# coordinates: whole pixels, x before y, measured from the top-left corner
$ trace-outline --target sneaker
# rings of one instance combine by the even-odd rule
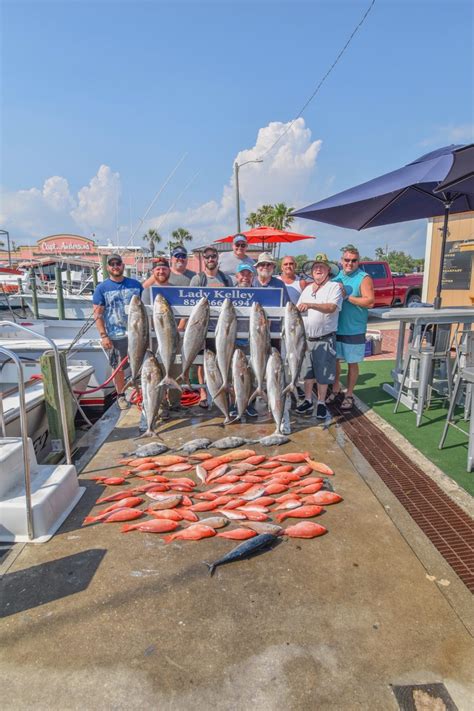
[[[117,403],[120,410],[125,410],[129,408],[130,407],[130,403],[128,402],[124,393],[117,395]]]
[[[252,406],[254,405],[249,404],[246,409],[245,412],[246,416],[253,418],[254,418],[258,417],[258,413],[254,407]]]
[[[297,395],[298,399],[303,400],[305,396],[304,393],[304,389],[299,386],[296,387],[297,391]]]
[[[313,410],[313,403],[305,399],[301,404],[297,406],[296,411],[299,414],[312,414]]]
[[[237,409],[234,405],[230,410],[229,412],[229,416],[233,418],[237,417],[238,413]]]
[[[328,413],[327,408],[325,404],[321,402],[320,401],[317,405],[316,415],[317,419],[325,420],[327,416]]]

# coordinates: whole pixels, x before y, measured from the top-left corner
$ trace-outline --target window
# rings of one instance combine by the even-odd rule
[[[361,268],[374,279],[383,279],[387,278],[387,275],[385,267],[386,266],[382,264],[371,263],[367,264],[360,264]]]

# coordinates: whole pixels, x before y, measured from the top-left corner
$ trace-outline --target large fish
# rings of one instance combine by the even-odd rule
[[[237,410],[238,418],[242,417],[247,407],[251,393],[252,382],[251,373],[245,354],[241,349],[235,349],[232,359],[232,377],[235,399],[235,406]]]
[[[254,400],[257,396],[265,397],[263,386],[265,375],[265,369],[270,349],[270,331],[269,322],[265,312],[258,302],[253,302],[251,309],[249,324],[250,362],[256,381],[257,387],[250,398],[250,402]]]
[[[285,435],[279,434],[274,434],[261,438],[258,442],[259,444],[265,447],[278,446],[282,445],[290,441],[290,438]]]
[[[153,320],[158,346],[158,352],[163,363],[165,375],[160,384],[169,388],[181,389],[175,379],[170,376],[171,368],[175,362],[177,352],[179,343],[179,337],[174,315],[170,305],[164,296],[158,294],[155,299],[153,307]]]
[[[296,387],[307,348],[306,334],[303,319],[301,314],[294,303],[290,301],[286,305],[284,319],[284,340],[286,352],[286,360],[290,375],[290,382],[284,390],[284,394],[292,392],[297,396],[297,391]]]
[[[266,374],[268,401],[269,409],[276,424],[276,429],[274,434],[283,434],[282,429],[286,396],[287,395],[283,395],[284,387],[284,365],[280,353],[274,348],[273,348],[266,367]]]
[[[254,555],[263,549],[271,546],[278,540],[277,536],[269,533],[265,533],[256,536],[241,544],[225,555],[223,557],[212,563],[205,562],[209,569],[211,577],[216,567],[237,560]]]
[[[224,424],[228,424],[231,420],[229,416],[229,404],[227,391],[222,391],[222,377],[217,362],[216,355],[211,351],[207,349],[204,352],[204,372],[206,385],[211,397],[211,399],[225,416]]]
[[[135,457],[141,458],[148,457],[152,457],[164,453],[170,449],[164,444],[156,443],[151,443],[137,448],[134,453]]]
[[[163,389],[160,385],[163,376],[161,368],[156,358],[152,352],[147,350],[143,363],[141,375],[141,385],[143,408],[145,414],[147,426],[147,430],[142,436],[150,436],[154,435],[153,428],[163,397]]]
[[[237,330],[237,319],[235,310],[232,301],[226,297],[222,305],[216,327],[215,336],[215,346],[217,362],[222,378],[222,386],[216,395],[229,388],[229,372],[233,353],[235,346],[235,341]]]
[[[178,451],[182,451],[187,454],[191,454],[198,450],[208,448],[212,444],[212,440],[205,438],[198,438],[193,440],[189,441],[180,447],[179,446]]]
[[[222,449],[220,450],[229,449],[239,447],[244,444],[251,442],[255,442],[255,440],[250,440],[237,436],[230,436],[228,437],[222,438],[213,442],[212,445],[213,448]]]
[[[191,366],[199,352],[203,349],[208,329],[210,310],[209,300],[204,296],[193,308],[186,324],[182,347],[182,373],[178,378],[189,385],[189,371]]]
[[[128,334],[128,353],[132,382],[135,383],[138,377],[145,355],[146,351],[149,346],[149,323],[146,309],[139,296],[133,295],[129,303],[128,322],[127,332]]]

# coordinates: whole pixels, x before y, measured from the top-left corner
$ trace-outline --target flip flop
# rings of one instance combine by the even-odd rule
[[[198,404],[202,409],[207,409],[209,408],[209,404],[207,398],[206,399],[200,400]]]
[[[341,391],[336,392],[332,391],[327,397],[325,401],[327,403],[325,404],[330,404],[334,403],[344,395]]]
[[[347,394],[344,398],[343,402],[341,403],[340,408],[343,411],[347,411],[351,410],[354,406],[354,398],[351,396],[347,396]]]

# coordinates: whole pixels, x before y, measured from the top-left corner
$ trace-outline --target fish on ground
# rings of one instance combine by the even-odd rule
[[[127,330],[128,336],[128,355],[131,374],[131,379],[134,384],[137,380],[149,343],[149,326],[148,315],[145,307],[139,296],[133,295],[129,303],[128,322]]]
[[[205,382],[212,401],[224,415],[224,425],[228,424],[232,421],[229,415],[229,400],[227,390],[221,390],[222,384],[222,376],[218,367],[216,356],[211,350],[205,348],[203,359]]]
[[[224,538],[232,540],[246,540],[253,537],[257,535],[256,532],[250,529],[242,528],[237,528],[228,531],[222,532],[217,534],[217,538],[218,537]]]
[[[317,515],[321,514],[324,510],[322,506],[316,505],[303,505],[293,510],[276,515],[277,520],[281,522],[287,518],[310,518]]]
[[[302,502],[295,499],[289,499],[285,501],[276,506],[274,510],[276,511],[281,510],[291,510],[300,507],[302,504]]]
[[[125,483],[126,479],[125,477],[114,477],[98,476],[94,476],[90,479],[96,481],[108,486],[112,486],[121,485]]]
[[[275,524],[263,522],[242,521],[239,525],[250,529],[254,531],[259,534],[266,533],[272,534],[276,536],[280,535],[284,531],[283,527]]]
[[[111,511],[121,508],[133,508],[144,502],[144,499],[140,497],[125,497],[113,503],[109,506],[102,510],[97,513],[97,515],[101,515],[109,513]]]
[[[166,298],[162,295],[158,294],[155,299],[153,306],[153,318],[154,328],[157,340],[157,351],[162,361],[165,373],[159,385],[168,389],[173,388],[181,391],[181,387],[170,374],[172,366],[174,365],[179,344],[179,336],[175,318],[170,305]]]
[[[288,527],[283,530],[283,534],[291,537],[308,539],[323,535],[328,532],[325,527],[313,522],[307,521],[302,521],[294,525]]]
[[[147,350],[143,362],[141,376],[142,404],[146,419],[147,429],[143,436],[154,436],[153,429],[163,397],[164,392],[160,384],[162,377],[162,370],[156,358],[152,352]]]
[[[199,520],[200,525],[206,525],[212,528],[216,529],[225,527],[229,523],[229,519],[223,516],[213,516]]]
[[[220,310],[215,333],[215,342],[216,358],[218,366],[222,379],[222,384],[214,397],[217,397],[221,392],[225,392],[229,390],[229,372],[235,346],[235,341],[237,330],[237,316],[232,302],[229,298],[225,298]]]
[[[306,504],[329,505],[335,504],[343,501],[343,497],[336,493],[331,491],[321,490],[313,494],[305,497],[304,496],[303,500]]]
[[[165,536],[164,541],[167,543],[177,540],[200,540],[203,538],[208,538],[216,535],[215,529],[209,526],[196,523],[196,524],[172,534]]]
[[[254,302],[251,307],[251,311],[249,321],[250,364],[255,377],[257,387],[250,397],[249,402],[252,402],[255,398],[259,396],[266,399],[264,388],[265,370],[271,347],[270,334],[270,328],[268,318],[260,303]]]
[[[245,354],[241,349],[237,348],[234,352],[231,365],[232,373],[232,378],[235,400],[235,406],[237,410],[237,416],[239,420],[244,414],[248,404],[251,393],[252,383],[252,378],[250,369]]]
[[[301,463],[306,461],[309,456],[309,452],[302,452],[304,453],[299,452],[295,453],[296,452],[290,452],[288,453],[282,454],[271,457],[271,461],[275,461],[287,463]]]
[[[206,449],[212,444],[212,440],[205,438],[197,438],[186,443],[177,449],[178,451],[182,451],[188,455],[193,453],[200,449]]]
[[[297,384],[307,348],[307,344],[305,328],[301,313],[293,302],[289,301],[286,305],[283,326],[283,336],[285,345],[286,359],[290,375],[290,382],[283,391],[283,395],[292,392],[297,396]]]
[[[247,517],[245,513],[240,511],[236,511],[235,509],[230,509],[225,508],[221,509],[216,509],[216,512],[222,513],[225,517],[232,521],[235,520],[245,520]]]
[[[196,475],[203,485],[204,484],[205,484],[208,472],[200,465],[196,465]]]
[[[195,453],[192,455],[192,459],[200,461],[204,461],[213,458],[212,454],[208,452],[203,452],[201,453]]]
[[[155,502],[151,507],[155,510],[162,509],[166,509],[173,508],[182,504],[183,497],[181,495],[167,496],[163,496],[162,494],[151,492],[146,492],[146,496],[151,499]]]
[[[184,520],[181,512],[176,509],[169,509],[159,510],[148,508],[144,512],[158,519],[165,519],[178,522]]]
[[[169,450],[169,447],[164,444],[158,443],[151,443],[139,447],[135,450],[134,455],[136,457],[141,458],[145,457],[159,455]]]
[[[107,517],[103,519],[104,524],[105,523],[122,522],[135,519],[140,517],[145,513],[139,509],[133,508],[123,508],[111,512]]]
[[[265,447],[280,446],[289,442],[291,440],[288,436],[281,434],[274,434],[264,437],[258,441],[259,444]]]
[[[301,488],[296,489],[296,492],[301,495],[309,495],[314,494],[318,492],[322,489],[323,485],[321,481],[320,483],[310,484],[306,486],[302,486]]]
[[[261,551],[274,545],[277,540],[277,536],[268,533],[264,533],[256,536],[241,544],[225,555],[212,563],[205,562],[209,569],[210,575],[212,576],[216,568],[219,566],[254,555]]]
[[[317,462],[309,458],[309,452],[306,460],[308,464],[312,469],[314,471],[324,474],[325,476],[329,476],[334,475],[334,471],[329,467],[325,463]]]
[[[154,518],[154,519],[133,524],[127,524],[122,527],[122,532],[128,532],[134,530],[138,530],[142,532],[155,533],[163,533],[176,530],[179,524],[175,521],[171,520]]]
[[[220,439],[213,442],[212,447],[222,450],[236,448],[248,443],[250,441],[242,437],[236,436],[229,436]]]
[[[189,371],[199,352],[204,348],[205,340],[207,335],[210,313],[210,306],[207,298],[203,297],[193,308],[189,317],[186,323],[182,346],[182,373],[178,378],[189,385]]]
[[[283,393],[285,380],[284,365],[280,354],[274,347],[270,356],[267,361],[266,372],[267,392],[269,409],[276,425],[276,429],[274,434],[282,434],[281,430],[283,425],[283,421],[286,397]]]

